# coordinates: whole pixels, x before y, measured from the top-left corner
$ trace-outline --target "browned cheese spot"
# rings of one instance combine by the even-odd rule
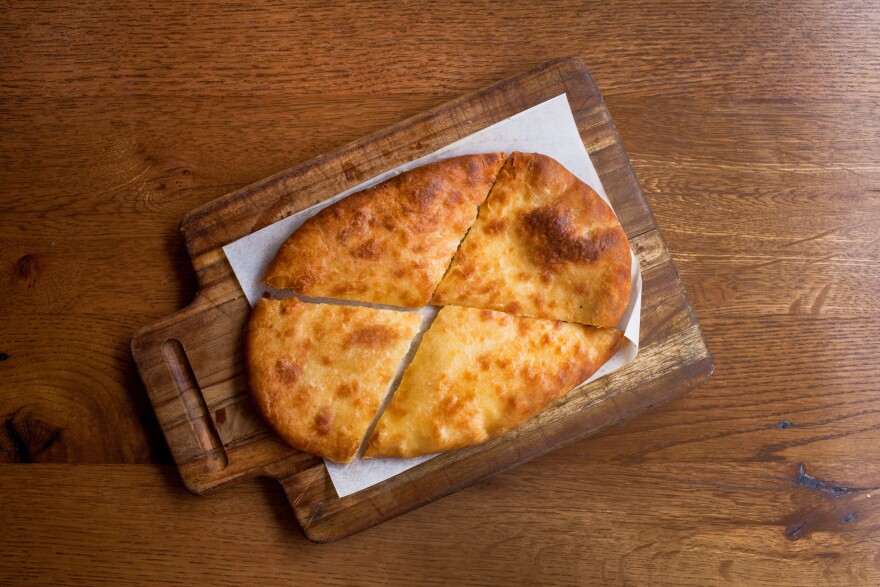
[[[467,170],[468,178],[471,183],[477,183],[481,179],[482,175],[482,165],[480,161],[474,159],[470,159],[467,163]]]
[[[514,413],[519,413],[521,406],[521,400],[519,395],[515,394],[512,394],[505,397],[505,402],[507,406],[509,412]]]
[[[368,216],[363,210],[355,210],[344,227],[337,233],[336,238],[339,243],[345,245],[354,237],[358,235],[364,234],[367,230],[370,224]]]
[[[363,293],[367,288],[364,284],[360,284],[351,282],[346,282],[334,286],[331,291],[332,295],[337,296],[343,296],[358,293]]]
[[[529,385],[533,384],[537,380],[539,375],[531,365],[524,365],[519,371],[519,373],[525,380],[529,382]]]
[[[356,381],[349,381],[340,384],[337,388],[335,393],[336,397],[343,398],[349,397],[357,392],[359,388],[359,383]]]
[[[352,332],[347,338],[344,344],[345,348],[349,348],[353,346],[381,347],[390,344],[396,337],[395,331],[383,325],[377,325],[373,326],[368,326],[360,328]]]
[[[479,314],[480,320],[485,322],[490,320],[493,318],[493,314],[491,310],[486,309],[482,309]]]
[[[323,407],[316,415],[313,422],[313,427],[316,432],[321,435],[325,435],[330,432],[332,423],[332,413],[328,407]]]
[[[482,229],[485,234],[494,235],[499,234],[504,231],[507,227],[507,221],[501,217],[496,219],[490,220],[483,225]]]
[[[616,243],[617,235],[615,231],[605,231],[594,238],[586,238],[576,234],[571,211],[553,206],[545,206],[534,209],[521,217],[521,226],[526,235],[533,242],[532,252],[538,264],[546,268],[554,268],[559,265],[569,262],[586,264],[594,262],[602,251]]]
[[[385,412],[391,418],[395,418],[399,419],[408,416],[408,410],[400,404],[392,402]]]
[[[544,308],[546,301],[543,295],[539,293],[535,293],[530,296],[531,299],[536,308],[540,309],[539,310]]]
[[[300,292],[312,286],[316,281],[314,274],[306,273],[297,276],[291,284],[290,287],[294,292]],[[282,312],[287,313],[287,308],[284,308]]]
[[[417,241],[410,249],[420,257],[427,257],[433,252],[435,247],[432,243],[423,241]]]
[[[438,406],[438,412],[443,415],[446,416],[452,415],[456,413],[460,407],[460,402],[458,397],[454,395],[448,395],[441,400]]]
[[[457,206],[464,199],[464,195],[458,190],[453,189],[449,192],[447,196],[446,203],[448,207],[453,208]]]
[[[384,249],[383,245],[372,238],[370,238],[351,251],[352,256],[362,259],[373,259],[380,255]]]
[[[518,302],[510,302],[504,306],[504,311],[508,313],[515,314],[519,311],[521,307]]]
[[[556,378],[559,385],[567,384],[572,371],[576,368],[572,361],[569,358],[565,363],[556,373]]]
[[[281,358],[276,362],[275,369],[282,382],[288,384],[295,384],[301,375],[302,371],[301,367],[286,358]]]
[[[487,371],[490,368],[491,362],[489,357],[485,355],[481,355],[477,357],[477,362],[480,367],[483,371]]]
[[[412,200],[416,212],[422,213],[433,207],[436,201],[443,194],[443,182],[438,178],[431,178],[423,185],[414,190]]]
[[[497,297],[497,293],[499,290],[499,282],[496,280],[490,280],[475,288],[477,293],[483,295],[487,295],[492,296],[493,292]]]
[[[492,200],[492,205],[501,208],[505,207],[509,201],[509,197],[506,191],[500,191],[500,190],[493,193]]]

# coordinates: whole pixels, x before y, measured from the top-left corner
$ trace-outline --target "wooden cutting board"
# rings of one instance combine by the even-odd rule
[[[282,484],[306,537],[319,542],[332,541],[382,522],[681,395],[707,380],[713,370],[713,361],[680,280],[602,98],[586,67],[574,58],[554,60],[534,70],[446,104],[212,202],[185,215],[180,228],[199,280],[200,291],[190,306],[139,331],[131,341],[131,350],[186,487],[200,495],[253,476],[271,476]],[[584,143],[642,267],[643,289],[640,351],[637,359],[615,373],[575,390],[538,417],[504,437],[480,446],[444,454],[384,482],[341,499],[337,497],[322,460],[283,445],[260,419],[248,396],[243,357],[243,331],[251,309],[221,248],[227,244],[408,161],[413,160],[562,93],[566,92]]]

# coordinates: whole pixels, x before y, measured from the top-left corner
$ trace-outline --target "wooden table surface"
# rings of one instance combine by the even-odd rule
[[[364,584],[657,583],[878,584],[880,568],[880,10],[873,2],[481,3],[241,3],[156,5],[125,1],[95,9],[78,2],[4,2],[0,22],[0,417],[0,567],[0,583],[225,583]],[[576,56],[589,66],[612,114],[695,307],[717,365],[711,382],[676,402],[339,543],[315,546],[302,538],[279,486],[257,479],[203,498],[187,494],[172,464],[128,351],[129,337],[140,327],[189,303],[196,284],[176,228],[185,211],[451,99],[565,54]]]

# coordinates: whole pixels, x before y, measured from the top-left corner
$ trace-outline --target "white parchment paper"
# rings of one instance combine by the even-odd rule
[[[553,157],[596,191],[608,203],[608,198],[582,141],[566,96],[562,94],[423,157],[382,174],[314,206],[273,224],[227,245],[223,249],[251,306],[267,291],[280,298],[291,294],[272,290],[259,282],[281,244],[306,220],[325,207],[357,191],[370,187],[406,170],[438,160],[460,155],[512,151],[535,152]],[[397,475],[431,458],[426,456],[412,459],[386,459],[356,460],[350,464],[340,464],[324,460],[338,496],[344,497]],[[626,344],[586,382],[592,381],[613,372],[633,360],[638,352],[642,283],[639,265],[633,254],[631,296],[629,306],[618,327],[625,334]],[[423,324],[428,325],[437,311],[429,306],[418,311],[425,317]],[[413,344],[409,358],[414,354],[417,344]]]

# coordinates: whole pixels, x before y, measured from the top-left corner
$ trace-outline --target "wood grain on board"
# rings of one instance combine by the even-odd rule
[[[4,536],[16,546],[2,551],[35,559],[1,558],[4,578],[26,569],[50,582],[166,583],[176,575],[198,582],[198,573],[248,584],[255,578],[327,577],[328,583],[388,583],[397,577],[466,583],[516,580],[547,583],[648,581],[674,583],[880,583],[872,499],[856,502],[857,518],[788,538],[786,518],[803,514],[799,495],[810,495],[817,514],[830,520],[841,501],[793,483],[798,462],[815,478],[860,488],[880,485],[876,467],[880,314],[877,225],[880,182],[880,16],[873,2],[555,2],[482,6],[472,3],[340,2],[166,5],[9,2],[0,15],[0,235],[0,461],[117,464],[106,471],[63,465],[54,473],[17,466],[0,466],[4,520],[23,515]],[[177,228],[183,214],[229,192],[560,55],[575,55],[589,67],[620,133],[717,363],[712,380],[683,398],[357,536],[309,551],[275,482],[245,482],[203,499],[187,495],[175,471],[159,474],[138,463],[169,463],[171,458],[127,348],[132,332],[189,304],[199,287]],[[137,552],[120,565],[115,536],[137,536]],[[757,483],[764,475],[785,478],[774,498]]]

